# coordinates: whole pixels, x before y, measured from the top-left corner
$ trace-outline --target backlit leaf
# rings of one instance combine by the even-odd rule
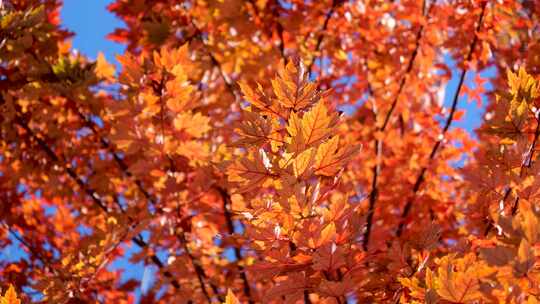
[[[21,304],[21,302],[19,298],[18,300],[17,294],[13,286],[14,285],[10,285],[8,289],[5,292],[3,296],[0,296],[0,304]]]

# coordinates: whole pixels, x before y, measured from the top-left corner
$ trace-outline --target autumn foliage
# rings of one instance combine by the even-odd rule
[[[0,303],[480,303],[537,303],[540,296],[540,164],[540,1],[519,1],[225,0],[117,0],[107,8],[126,23],[107,37],[127,46],[126,53],[116,56],[117,66],[102,55],[90,59],[71,49],[71,32],[60,25],[60,0],[2,0],[0,8]],[[154,270],[152,275],[133,275],[134,269]],[[466,121],[478,122],[476,130],[464,129]]]

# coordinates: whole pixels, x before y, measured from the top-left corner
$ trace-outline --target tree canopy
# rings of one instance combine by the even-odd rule
[[[22,257],[14,259],[0,255],[0,303],[460,303],[537,303],[540,292],[540,174],[538,139],[540,132],[540,2],[536,0],[511,1],[239,0],[117,0],[107,7],[126,25],[113,31],[107,38],[126,45],[126,53],[116,56],[117,66],[100,53],[94,60],[74,51],[69,40],[74,34],[60,24],[60,0],[0,0],[0,251],[19,249]],[[141,293],[142,277],[124,278],[132,266],[140,264],[157,269],[149,288]],[[467,115],[480,125],[473,133],[456,124]],[[482,117],[470,117],[464,105],[473,102],[485,112]],[[456,79],[456,89],[444,91],[451,79]]]

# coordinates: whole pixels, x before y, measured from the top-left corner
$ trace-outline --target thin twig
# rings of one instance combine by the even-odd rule
[[[330,20],[335,10],[339,4],[344,1],[338,0],[332,0],[332,5],[328,12],[327,12],[322,26],[320,30],[319,31],[319,36],[318,36],[314,52],[315,56],[311,61],[309,65],[307,70],[308,72],[308,76],[311,77],[312,75],[312,70],[313,66],[317,59],[317,54],[320,50],[323,41],[325,36],[325,33],[324,33],[327,29]]]
[[[112,211],[101,199],[97,192],[86,184],[81,177],[77,174],[73,168],[63,165],[62,167],[64,170],[81,188],[104,213],[108,214]],[[58,156],[56,154],[42,138],[35,133],[21,117],[18,113],[15,117],[14,123],[20,126],[28,134],[30,138],[37,142],[39,146],[53,162],[65,164],[65,162]],[[150,255],[150,260],[159,268],[163,271],[164,276],[168,278],[172,286],[176,289],[180,289],[180,284],[168,270],[163,270],[165,267],[159,258],[154,254]],[[142,235],[140,234],[132,238],[132,241],[141,248],[147,248],[150,246],[143,239]],[[2,99],[4,98],[0,95]]]
[[[383,140],[377,137],[374,142],[374,149],[376,153],[376,163],[372,170],[373,174],[371,186],[371,190],[369,196],[369,205],[363,239],[363,248],[366,252],[368,248],[372,226],[376,203],[378,195],[378,176],[380,175],[381,167],[381,161],[383,145]],[[404,88],[409,75],[414,67],[414,63],[420,48],[420,41],[423,35],[424,25],[422,24],[417,32],[416,39],[415,48],[412,53],[405,72],[401,78],[397,92],[392,102],[390,109],[386,114],[383,123],[380,127],[377,127],[377,132],[380,133],[385,131],[388,124],[399,99]],[[425,10],[426,1],[423,1],[422,12],[426,11]]]
[[[522,178],[524,173],[525,173],[525,168],[530,168],[532,165],[534,153],[536,149],[537,142],[540,135],[540,117],[536,117],[537,123],[537,125],[534,133],[534,137],[532,142],[529,148],[528,156],[527,157],[522,163],[520,169],[519,177]],[[514,215],[517,213],[519,206],[519,196],[517,196],[513,205],[512,206],[511,214]]]
[[[224,214],[226,222],[229,235],[234,235],[234,224],[232,218],[232,214],[229,208],[230,208],[232,203],[230,195],[226,190],[220,187],[216,187],[216,189],[219,193],[222,199],[223,205]],[[242,279],[243,283],[244,293],[248,298],[248,303],[255,303],[252,299],[251,293],[251,289],[249,283],[244,267],[237,262],[243,259],[239,246],[234,246],[233,248],[235,256],[237,263],[238,270]]]
[[[457,107],[460,94],[464,81],[467,68],[465,67],[461,72],[457,88],[454,94],[450,112],[446,120],[440,136],[439,138],[433,147],[428,160],[428,164],[432,162],[436,155],[444,140],[445,135],[449,129],[453,120]],[[400,222],[397,229],[396,234],[398,237],[402,234],[405,224],[405,220],[409,214],[413,204],[416,194],[419,190],[424,180],[428,167],[428,165],[422,166],[422,168],[417,178],[413,188],[413,192],[411,198],[406,203],[400,218]],[[478,34],[481,29],[486,8],[488,1],[483,2],[481,11],[475,31],[473,39],[469,47],[469,51],[465,59],[468,63],[472,58],[478,39]]]

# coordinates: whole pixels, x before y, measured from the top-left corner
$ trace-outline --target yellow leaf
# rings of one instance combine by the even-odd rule
[[[516,108],[516,110],[515,110],[518,117],[520,117],[526,114],[526,110],[528,109],[528,105],[526,101],[524,100],[522,100]]]
[[[3,297],[0,296],[0,304],[20,304],[21,302],[18,298],[14,287],[12,286],[14,285],[10,285],[8,289],[5,293]]]
[[[346,61],[348,59],[348,55],[347,54],[344,50],[340,49],[339,49],[336,54],[336,58],[337,58],[341,60]]]
[[[516,277],[521,277],[526,276],[529,271],[534,267],[535,261],[535,257],[534,252],[528,241],[526,239],[522,239],[519,246],[517,259],[514,263],[513,267],[514,273]]]
[[[239,300],[236,297],[231,290],[232,289],[228,289],[226,297],[224,304],[240,304]]]
[[[540,96],[540,89],[538,81],[536,80],[529,74],[526,71],[523,67],[521,67],[516,75],[511,70],[507,70],[508,84],[510,88],[510,93],[513,97],[513,100],[520,101],[525,101],[529,102],[536,97]]]
[[[293,153],[298,153],[299,150],[303,150],[304,148],[316,145],[330,137],[335,132],[335,128],[339,118],[336,114],[329,114],[327,107],[323,101],[319,101],[309,112],[306,112],[301,119],[297,114],[292,113],[287,126],[287,130],[290,136],[287,140],[288,144],[288,150]]]
[[[204,116],[200,113],[193,114],[189,112],[179,114],[174,120],[173,123],[176,130],[180,131],[184,131],[190,135],[196,138],[202,137],[204,134],[210,130],[209,122],[210,120],[208,117]]]
[[[335,238],[336,234],[336,227],[333,221],[331,223],[327,225],[324,229],[322,229],[320,236],[318,240],[317,245],[320,246],[331,241]]]
[[[436,291],[440,297],[451,302],[462,303],[470,302],[478,299],[482,297],[480,289],[480,279],[484,278],[493,273],[494,271],[482,262],[476,261],[475,254],[470,254],[458,259],[452,254],[444,257],[438,260],[439,267],[435,281]]]
[[[333,176],[339,172],[343,167],[360,149],[360,145],[354,145],[352,146],[348,145],[338,150],[339,144],[339,139],[336,135],[329,140],[321,144],[318,149],[315,160],[315,166],[316,174],[320,175],[329,176]]]
[[[295,177],[299,177],[303,175],[305,172],[311,168],[314,162],[316,151],[313,147],[309,149],[304,151],[297,156],[294,160],[293,166]]]
[[[113,216],[111,216],[107,218],[107,223],[111,225],[117,225],[118,223],[117,219]]]
[[[499,144],[504,145],[511,145],[515,143],[515,140],[514,140],[510,138],[504,138],[499,141]]]
[[[540,97],[540,87],[538,81],[537,81],[521,67],[516,75],[509,70],[507,71],[508,85],[510,88],[510,116],[507,120],[521,121],[527,113],[529,106],[535,98]]]
[[[417,298],[423,299],[425,295],[425,288],[421,287],[420,285],[420,281],[415,277],[411,278],[398,278],[398,280],[403,286],[408,288],[412,297]]]
[[[279,77],[271,80],[273,90],[278,102],[284,107],[297,111],[308,107],[319,100],[320,96],[319,92],[316,90],[317,84],[309,81],[307,74],[301,63],[297,68],[292,61],[289,61],[285,67],[281,67],[279,71]]]
[[[114,77],[115,73],[115,68],[113,64],[108,63],[104,56],[103,52],[99,52],[98,55],[96,63],[96,67],[95,69],[96,73],[99,78],[110,79]]]

